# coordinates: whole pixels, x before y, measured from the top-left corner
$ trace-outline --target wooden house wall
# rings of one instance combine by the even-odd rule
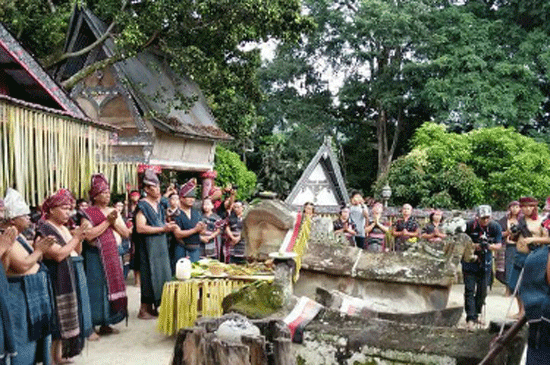
[[[214,161],[215,147],[215,143],[211,141],[203,140],[186,139],[181,137],[177,137],[157,130],[155,142],[151,158],[151,164],[172,165],[175,169],[203,171],[212,168]]]

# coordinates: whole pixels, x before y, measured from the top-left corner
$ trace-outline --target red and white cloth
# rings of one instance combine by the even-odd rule
[[[303,331],[305,327],[319,312],[323,306],[310,298],[302,296],[294,308],[283,320],[288,326],[290,330],[292,340],[301,344],[303,336]]]

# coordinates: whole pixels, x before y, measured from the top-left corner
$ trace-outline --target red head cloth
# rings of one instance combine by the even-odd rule
[[[90,199],[92,199],[96,196],[105,191],[110,189],[110,186],[107,180],[104,175],[100,173],[101,174],[94,174],[91,179],[91,187],[89,193]]]
[[[48,214],[51,210],[57,207],[64,205],[72,205],[76,202],[73,196],[67,189],[60,189],[54,194],[47,198],[42,205],[42,210],[44,214]]]
[[[523,197],[519,199],[520,206],[532,206],[537,207],[539,201],[532,197]],[[533,220],[537,220],[538,218],[538,209],[534,209],[533,212],[529,218]]]
[[[144,185],[153,186],[160,185],[160,182],[158,177],[156,173],[151,169],[148,169],[144,171],[143,182]]]
[[[196,183],[196,179],[192,177],[189,181],[180,188],[179,195],[181,197],[196,197],[195,191]]]
[[[214,170],[210,170],[212,171],[207,171],[202,173],[200,176],[201,179],[215,179],[217,176],[217,172]]]
[[[520,206],[528,206],[532,205],[534,206],[538,205],[538,200],[532,197],[523,197],[519,199],[519,202]]]
[[[139,197],[141,196],[139,191],[134,191],[130,192],[129,196],[132,197],[136,196]]]

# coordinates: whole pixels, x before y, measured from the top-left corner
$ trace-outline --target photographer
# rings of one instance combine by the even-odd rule
[[[472,330],[476,324],[484,325],[479,318],[487,293],[487,287],[490,283],[492,266],[492,252],[501,248],[502,236],[502,230],[499,224],[491,218],[492,213],[490,205],[480,205],[476,210],[476,218],[468,222],[465,233],[472,239],[475,254],[469,257],[464,256],[462,260],[462,267],[465,289],[465,305],[467,328]]]

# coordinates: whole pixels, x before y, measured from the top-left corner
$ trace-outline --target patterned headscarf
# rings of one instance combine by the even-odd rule
[[[64,205],[73,205],[76,201],[72,194],[69,190],[63,188],[60,189],[54,194],[49,197],[44,201],[42,205],[42,209],[43,213],[47,215],[51,210],[57,207]]]
[[[91,187],[89,193],[90,199],[92,199],[98,195],[106,190],[110,190],[110,186],[107,180],[103,174],[99,173],[100,174],[94,174],[91,179]]]
[[[160,185],[160,181],[156,173],[151,169],[147,169],[144,173],[143,178],[143,185],[152,186]]]
[[[181,197],[196,197],[195,190],[196,185],[197,183],[195,178],[191,178],[189,181],[180,188],[179,195]]]

